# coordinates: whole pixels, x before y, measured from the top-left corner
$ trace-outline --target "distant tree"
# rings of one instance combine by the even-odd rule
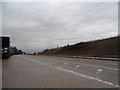
[[[46,49],[43,51],[48,51],[50,49]]]
[[[39,53],[35,52],[32,54],[36,55]]]
[[[14,54],[18,54],[18,50],[15,46],[13,49],[14,50]]]
[[[70,46],[68,43],[67,46]]]
[[[19,49],[18,54],[23,54],[23,52],[24,51],[20,50]]]

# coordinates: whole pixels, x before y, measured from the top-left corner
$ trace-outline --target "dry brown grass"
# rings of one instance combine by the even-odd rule
[[[68,46],[57,48],[50,50],[42,52],[41,54],[65,54],[72,55],[70,54],[85,55],[118,55],[118,37],[113,37],[111,38],[104,39],[93,41],[91,41],[78,43],[74,45]]]

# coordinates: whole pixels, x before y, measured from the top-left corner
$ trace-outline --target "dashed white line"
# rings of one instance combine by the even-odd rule
[[[68,63],[63,63],[66,65]]]
[[[88,66],[99,68],[107,69],[111,70],[118,71],[118,69],[106,67],[103,67],[94,65],[81,63],[76,62],[66,61],[66,62],[78,64]]]
[[[77,68],[81,65],[76,65],[76,69]]]
[[[118,69],[107,67],[98,66],[89,64],[81,63],[77,62],[67,61],[66,62],[78,64],[84,66],[82,65],[86,66],[89,66],[99,68],[111,70],[116,71],[120,71]]]
[[[96,77],[97,79],[98,74],[103,71],[101,70],[103,69],[98,69],[96,73],[95,79]]]
[[[55,68],[56,68],[60,70],[66,71],[77,75],[87,78],[101,82],[106,84],[111,85],[115,87],[120,87],[120,86],[114,84],[110,82],[104,81],[93,77],[82,74],[69,70],[58,67],[52,65],[48,65]]]
[[[57,69],[61,70],[72,73],[79,76],[87,78],[101,82],[106,84],[111,85],[118,88],[119,87],[120,87],[119,85],[116,85],[110,82],[104,81],[105,80],[100,80],[100,79],[89,76],[82,74],[69,70],[58,67],[48,64],[46,64],[46,63],[34,60],[31,59],[31,61],[44,65],[47,65]],[[101,71],[100,69],[99,71]],[[30,60],[30,59],[29,58],[29,60]]]

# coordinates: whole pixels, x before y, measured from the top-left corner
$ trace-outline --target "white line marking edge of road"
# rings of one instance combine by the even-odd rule
[[[34,60],[31,59],[31,61],[36,62],[40,64],[47,65],[57,69],[61,70],[72,73],[76,75],[80,76],[94,80],[101,82],[106,84],[111,85],[115,87],[119,88],[120,86],[118,85],[113,84],[113,83],[102,80],[89,76],[82,74],[69,70],[58,67],[48,64],[46,64],[46,63]]]

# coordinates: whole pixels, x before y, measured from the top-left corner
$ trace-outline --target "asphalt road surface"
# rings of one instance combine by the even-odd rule
[[[16,55],[11,57],[7,60],[3,60],[2,65],[3,70],[2,77],[2,87],[5,88],[117,88],[119,87],[118,82],[118,71],[119,73],[118,66],[118,62],[110,61],[95,60],[89,59],[81,59],[69,58],[61,57],[45,56],[37,55],[39,56],[29,55]]]

